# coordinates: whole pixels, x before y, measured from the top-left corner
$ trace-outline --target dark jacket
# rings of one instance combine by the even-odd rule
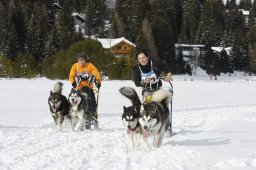
[[[151,71],[151,60],[153,67],[152,68],[158,79],[162,71],[168,72],[172,72],[171,68],[166,64],[165,64],[158,60],[152,59],[150,58],[147,64],[148,65],[142,66],[144,65],[139,64],[135,66],[134,65],[133,72],[133,80],[135,84],[137,87],[141,87],[142,86],[141,81],[141,72],[142,70],[143,73],[147,73]],[[158,84],[154,84],[153,87],[154,88],[156,89],[158,86],[158,88],[162,86],[162,82],[160,81],[159,80]],[[141,70],[140,72],[140,67],[141,69]]]

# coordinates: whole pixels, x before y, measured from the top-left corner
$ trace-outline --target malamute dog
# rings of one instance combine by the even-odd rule
[[[63,127],[64,121],[64,120],[69,114],[69,104],[66,97],[62,95],[62,89],[63,83],[59,82],[57,82],[54,86],[53,91],[50,91],[50,95],[48,99],[48,103],[50,108],[50,111],[59,131],[61,131]]]
[[[70,92],[68,100],[70,105],[71,124],[72,130],[75,131],[81,130],[82,132],[85,128],[85,126],[86,114],[88,109],[88,105],[87,98],[88,98],[87,94],[83,94],[76,90],[72,88],[71,92]]]
[[[159,147],[162,143],[165,133],[168,129],[169,121],[169,110],[167,106],[169,102],[171,97],[171,93],[167,90],[163,89],[159,89],[153,93],[150,101],[146,103],[143,104],[140,110],[139,122],[142,128],[144,137],[146,138],[150,135],[154,136],[153,145],[155,147]]]
[[[128,98],[132,102],[132,106],[126,107],[124,105],[123,109],[122,120],[125,126],[126,126],[128,138],[129,138],[129,148],[132,149],[139,149],[140,147],[144,148],[148,150],[150,148],[143,137],[141,127],[139,123],[139,115],[141,104],[141,103],[138,96],[136,92],[133,88],[127,87],[123,87],[119,90],[121,94]]]

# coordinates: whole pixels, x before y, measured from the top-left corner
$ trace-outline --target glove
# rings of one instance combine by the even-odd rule
[[[72,83],[73,88],[75,89],[77,85],[75,81]]]
[[[95,81],[95,85],[99,90],[101,86],[101,84],[97,82],[96,82]]]
[[[91,83],[95,82],[96,79],[95,76],[92,75],[88,77],[88,82]]]

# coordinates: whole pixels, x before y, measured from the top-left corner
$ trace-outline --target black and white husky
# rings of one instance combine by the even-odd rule
[[[167,106],[169,102],[171,97],[171,93],[167,90],[163,89],[158,90],[153,93],[149,102],[141,104],[140,100],[136,92],[133,88],[129,87],[124,87],[120,89],[120,93],[124,95],[126,97],[130,99],[133,104],[131,107],[128,107],[130,111],[128,112],[132,115],[136,115],[137,118],[138,116],[138,122],[142,131],[140,134],[143,136],[143,141],[147,141],[149,135],[153,136],[154,140],[153,141],[153,146],[155,147],[159,147],[162,143],[165,133],[168,129],[169,121],[169,110]],[[128,111],[127,107],[124,111],[123,116],[125,119],[123,118],[123,121],[128,122],[127,119],[134,116],[126,116]],[[143,144],[143,145],[148,147],[149,151],[152,148],[148,145]],[[129,126],[131,123],[130,124],[127,123]]]
[[[69,115],[69,104],[66,97],[62,95],[62,89],[63,83],[59,82],[57,82],[54,86],[53,91],[50,91],[50,95],[48,99],[48,103],[50,108],[50,112],[51,112],[53,118],[58,130],[61,131],[63,128],[65,118]]]
[[[165,133],[168,129],[169,121],[169,110],[167,106],[170,101],[171,97],[171,93],[168,90],[164,89],[159,89],[153,93],[149,102],[143,104],[140,110],[139,122],[142,128],[143,132],[143,135],[146,139],[150,135],[154,137],[153,144],[154,147],[159,147],[162,143]]]
[[[72,88],[68,99],[70,106],[71,124],[72,130],[75,131],[83,131],[85,128],[85,122],[87,114],[86,115],[88,108],[88,102],[87,98],[88,98],[87,94],[83,94],[76,90]]]
[[[136,92],[133,88],[129,87],[123,87],[119,89],[120,93],[126,97],[132,102],[132,106],[126,107],[124,105],[123,109],[122,120],[126,128],[129,141],[129,148],[132,149],[139,149],[140,147],[148,150],[150,147],[146,142],[144,138],[143,139],[142,129],[139,123],[139,115],[141,104],[140,100]]]

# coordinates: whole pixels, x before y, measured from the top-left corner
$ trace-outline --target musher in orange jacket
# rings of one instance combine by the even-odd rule
[[[80,53],[76,56],[77,62],[78,63],[73,64],[72,68],[71,68],[69,76],[69,80],[74,88],[75,89],[79,90],[82,92],[87,93],[91,100],[88,104],[89,104],[89,111],[92,111],[90,112],[95,113],[96,111],[96,103],[95,96],[93,91],[94,83],[88,83],[93,79],[91,78],[96,78],[96,82],[95,84],[98,89],[100,88],[102,79],[100,74],[98,70],[93,64],[89,62],[88,58],[84,53]]]

